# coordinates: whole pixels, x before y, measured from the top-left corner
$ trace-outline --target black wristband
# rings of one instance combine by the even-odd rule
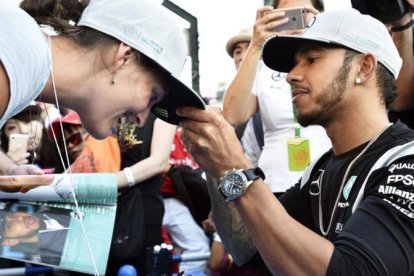
[[[414,25],[414,21],[412,18],[407,24],[400,26],[396,26],[391,28],[391,32],[397,32],[405,30],[413,26]]]

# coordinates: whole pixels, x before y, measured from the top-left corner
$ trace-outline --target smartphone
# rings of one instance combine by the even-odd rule
[[[18,156],[25,156],[27,153],[27,148],[28,144],[29,136],[28,134],[11,134],[9,139],[8,152],[9,153],[13,153],[13,155]]]
[[[278,32],[286,30],[303,29],[306,27],[306,19],[305,14],[306,16],[306,10],[303,6],[299,8],[289,9],[277,9],[269,12],[275,12],[284,11],[285,13],[285,17],[289,18],[289,21],[286,23],[277,27],[276,27],[275,31],[279,31]]]

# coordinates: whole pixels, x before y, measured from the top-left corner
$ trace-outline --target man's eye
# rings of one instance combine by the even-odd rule
[[[318,57],[309,57],[308,59],[307,57],[307,62],[310,64],[312,64],[318,60]]]

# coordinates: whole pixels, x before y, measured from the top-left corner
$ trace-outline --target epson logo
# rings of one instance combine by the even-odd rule
[[[414,176],[412,175],[389,175],[387,179],[387,184],[392,183],[401,182],[405,185],[409,186],[414,184]]]

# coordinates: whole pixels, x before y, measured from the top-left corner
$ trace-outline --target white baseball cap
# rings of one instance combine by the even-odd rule
[[[151,2],[148,0],[91,0],[84,11],[77,25],[80,26],[86,26],[104,33],[117,39],[130,46],[154,61],[164,69],[168,76],[169,88],[169,93],[162,101],[153,106],[152,113],[161,119],[169,123],[178,124],[182,118],[177,115],[175,111],[178,107],[185,106],[194,106],[203,109],[205,108],[204,102],[198,94],[178,79],[180,75],[187,57],[187,48],[184,34],[171,14],[168,14],[165,8],[159,4]]]
[[[354,9],[345,9],[329,12],[321,13],[314,17],[302,34],[293,36],[287,35],[277,35],[267,40],[263,49],[263,62],[270,68],[277,71],[286,72],[292,70],[295,64],[295,55],[300,46],[305,42],[309,41],[313,41],[342,46],[349,48],[361,53],[371,53],[376,56],[379,62],[383,65],[397,78],[402,65],[402,60],[394,43],[385,25],[376,19],[368,15],[363,15],[358,11]]]

